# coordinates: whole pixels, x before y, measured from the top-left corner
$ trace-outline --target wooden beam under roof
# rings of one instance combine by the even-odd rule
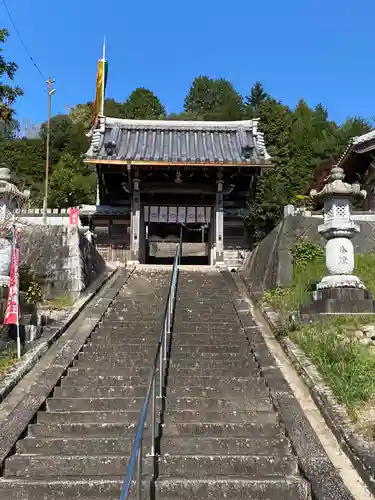
[[[274,167],[270,160],[264,160],[264,163],[257,162],[251,163],[204,163],[178,162],[170,163],[172,162],[153,161],[149,161],[138,160],[134,161],[130,161],[132,166],[137,166],[174,167],[178,168],[184,166],[213,168],[226,167],[256,168],[269,168]],[[120,165],[127,166],[130,162],[126,160],[89,159],[85,159],[83,163],[90,164],[115,165]]]

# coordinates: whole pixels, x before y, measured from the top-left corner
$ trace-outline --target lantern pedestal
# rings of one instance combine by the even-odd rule
[[[342,315],[365,314],[375,314],[375,303],[370,292],[366,288],[350,287],[346,286],[340,287],[337,286],[333,287],[329,287],[313,292],[313,300],[307,305],[302,307],[300,311],[304,322],[314,319],[315,316],[337,314]]]

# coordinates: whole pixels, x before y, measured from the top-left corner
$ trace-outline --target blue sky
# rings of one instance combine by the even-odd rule
[[[255,80],[261,81],[268,92],[289,105],[294,105],[301,96],[312,106],[320,102],[328,108],[331,118],[340,122],[350,115],[375,116],[375,66],[373,62],[375,0],[360,0],[355,3],[348,0],[265,0],[256,2],[249,0],[189,0],[129,1],[69,0],[50,2],[43,0],[7,0],[8,6],[25,43],[44,74],[55,78],[57,91],[53,98],[53,113],[66,112],[68,107],[94,99],[97,60],[101,57],[103,35],[107,38],[109,69],[107,96],[123,101],[135,87],[144,86],[153,90],[170,112],[182,110],[184,97],[194,77],[200,74],[229,79],[241,93],[246,94]],[[8,28],[11,36],[5,46],[5,57],[20,64],[16,82],[26,91],[15,107],[20,121],[29,119],[37,123],[46,120],[46,97],[44,81],[31,63],[14,30],[0,0],[0,26]]]

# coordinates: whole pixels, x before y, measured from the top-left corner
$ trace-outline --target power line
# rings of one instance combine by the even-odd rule
[[[1,0],[6,10],[11,23],[24,49],[28,55],[32,63],[43,79],[43,80],[47,80],[46,79],[39,67],[33,58],[27,47],[24,42],[16,26],[8,7],[5,0]]]

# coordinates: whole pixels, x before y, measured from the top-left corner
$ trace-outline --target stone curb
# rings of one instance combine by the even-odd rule
[[[283,337],[276,334],[283,327],[278,314],[271,308],[262,304],[251,292],[245,280],[241,278],[250,296],[255,302],[287,356],[307,386],[314,401],[328,426],[335,436],[341,448],[351,461],[356,470],[373,495],[375,495],[375,455],[374,444],[358,436],[352,424],[344,407],[337,402],[333,394],[320,375],[314,365],[297,345],[288,337]]]
[[[293,392],[277,364],[275,359],[268,347],[259,328],[255,323],[248,304],[243,295],[249,295],[247,286],[238,274],[231,276],[225,276],[225,280],[233,292],[234,302],[239,318],[242,323],[250,343],[251,347],[270,392],[270,395],[281,422],[291,443],[292,449],[298,460],[301,472],[310,484],[314,500],[354,500],[353,496],[344,483],[339,473],[334,467]]]
[[[0,471],[2,468],[5,460],[12,451],[17,441],[28,426],[51,393],[56,385],[79,353],[89,337],[100,322],[103,316],[117,295],[121,287],[127,282],[133,271],[120,270],[116,273],[111,273],[112,279],[98,294],[96,298],[81,311],[81,316],[77,318],[43,355],[38,362],[14,388],[0,406]]]
[[[82,310],[113,276],[117,272],[117,268],[113,269],[109,268],[103,273],[84,291],[71,309],[70,309],[53,324],[44,328],[42,334],[31,349],[23,355],[21,359],[14,364],[9,374],[0,381],[0,404],[15,386],[35,365],[41,357],[48,349],[67,329],[77,317]]]

